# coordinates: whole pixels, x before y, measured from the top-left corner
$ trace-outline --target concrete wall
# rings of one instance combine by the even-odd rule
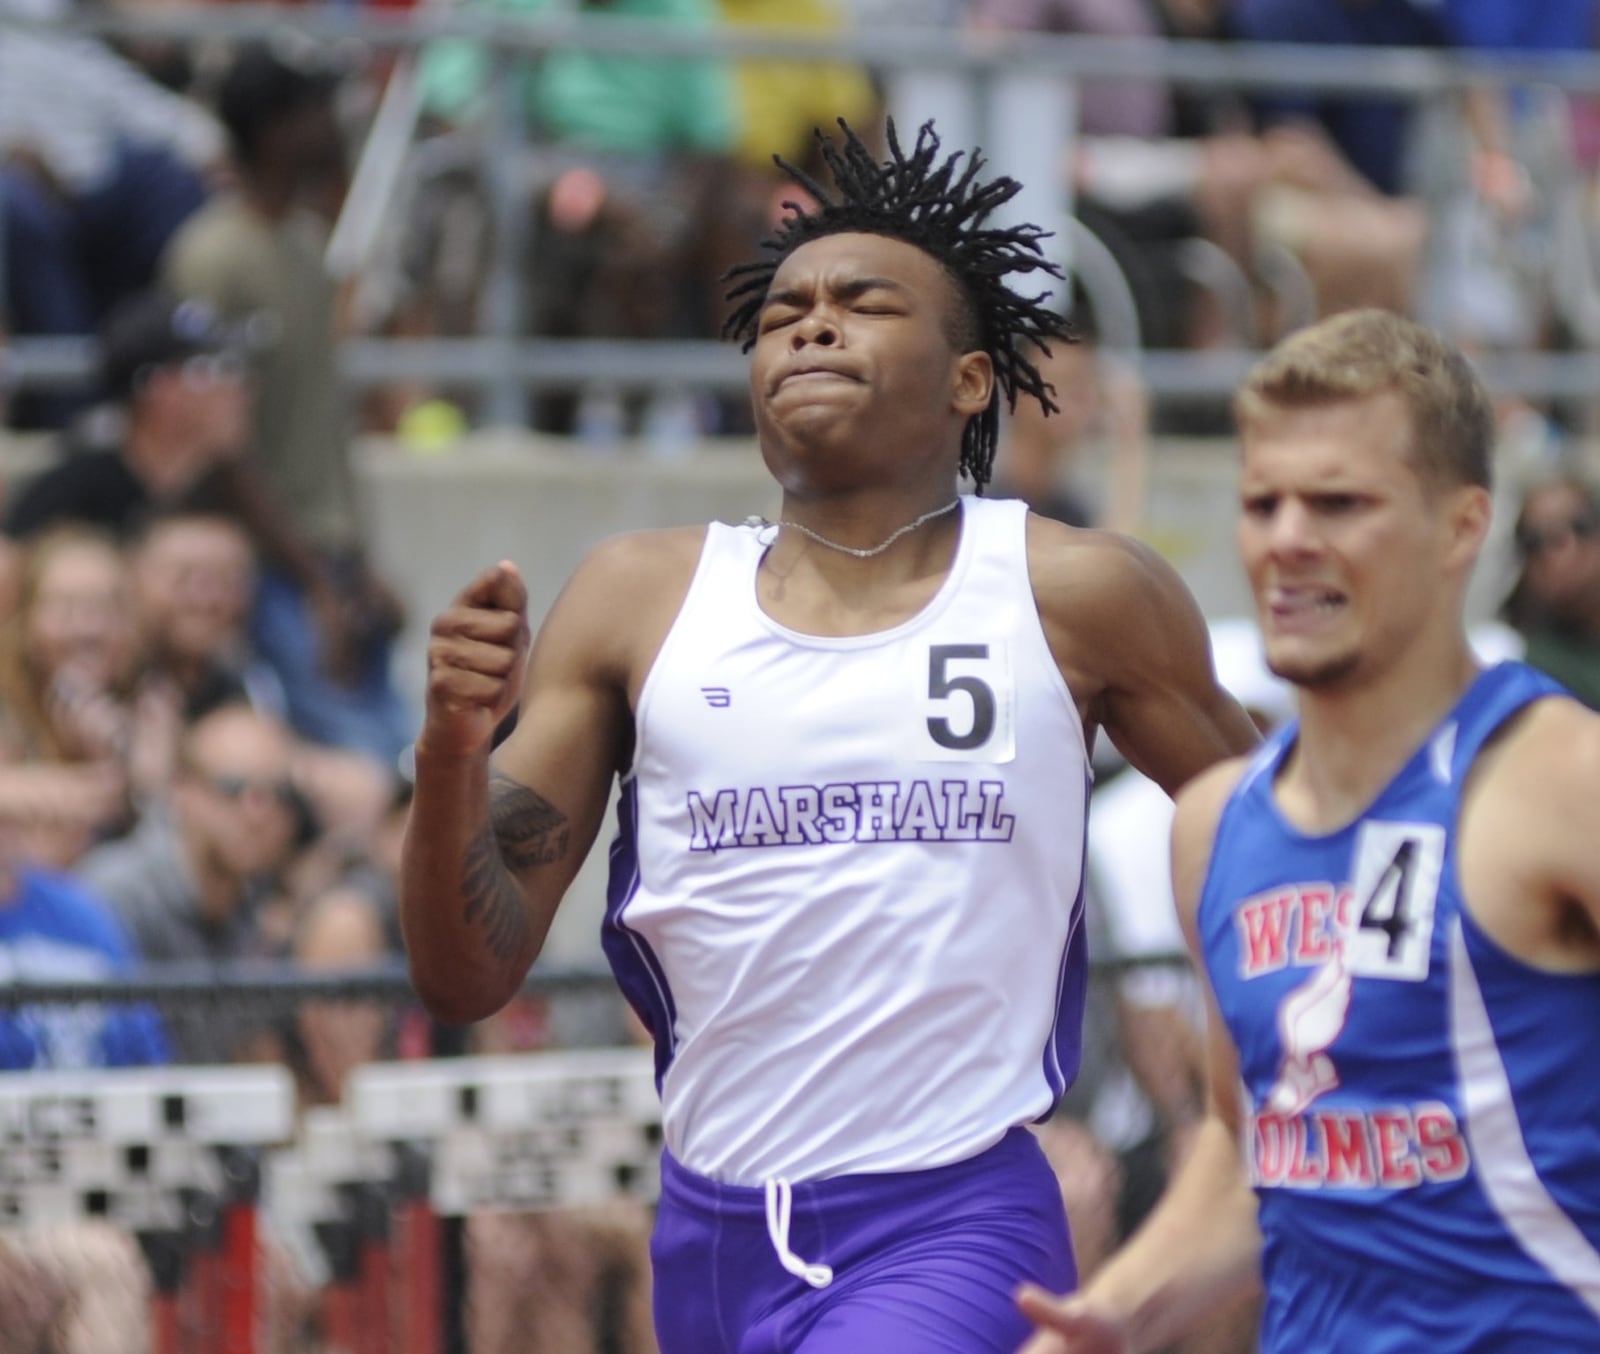
[[[655,460],[640,454],[574,455],[564,443],[521,434],[485,433],[469,439],[445,456],[418,456],[387,440],[369,440],[360,446],[359,464],[375,559],[411,604],[413,623],[402,647],[400,675],[404,688],[419,697],[427,623],[477,571],[503,557],[517,562],[527,579],[535,620],[548,608],[565,579],[591,546],[610,535],[642,528],[740,520],[752,514],[776,516],[779,498],[753,443],[730,441],[673,461]],[[1226,442],[1172,442],[1155,449],[1147,538],[1181,570],[1209,614],[1232,612],[1247,602],[1242,578],[1231,557],[1234,449]]]

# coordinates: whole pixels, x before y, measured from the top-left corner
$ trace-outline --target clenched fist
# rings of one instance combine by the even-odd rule
[[[514,563],[503,561],[479,574],[433,622],[430,633],[425,720],[418,745],[436,753],[470,755],[489,750],[497,726],[519,700],[529,644],[526,587]]]

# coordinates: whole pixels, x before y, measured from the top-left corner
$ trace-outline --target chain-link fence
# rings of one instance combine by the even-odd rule
[[[0,1053],[48,1033],[57,1054],[74,1040],[128,1066],[0,1072],[0,1354],[652,1354],[648,1241],[662,1142],[653,1057],[604,970],[542,968],[498,1017],[466,1029],[439,1026],[424,1013],[399,967],[316,975],[286,967],[164,967],[126,981],[0,984]],[[1116,1058],[1115,993],[1121,963],[1096,964],[1081,1087],[1068,1107],[1080,1113]],[[1059,1167],[1070,1209],[1089,1159],[1079,1154]]]

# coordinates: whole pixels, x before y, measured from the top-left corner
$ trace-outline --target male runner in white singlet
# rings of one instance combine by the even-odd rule
[[[518,988],[599,826],[615,775],[622,787],[604,942],[623,989],[655,1037],[665,1128],[662,1199],[653,1247],[657,1323],[663,1354],[1008,1354],[1027,1332],[1009,1294],[1021,1279],[1070,1285],[1071,1253],[1057,1187],[1025,1125],[1047,1114],[1077,1069],[1084,975],[1081,885],[1089,742],[1103,726],[1129,759],[1170,790],[1255,738],[1249,719],[1216,685],[1198,608],[1171,570],[1135,542],[1030,517],[1022,504],[959,496],[958,475],[988,480],[1001,396],[1048,399],[1028,345],[1061,336],[1060,317],[1004,285],[1007,273],[1043,269],[1035,228],[987,229],[981,223],[1018,185],[977,180],[981,160],[941,159],[927,128],[912,149],[880,164],[853,135],[822,145],[837,192],[803,179],[819,207],[790,215],[766,246],[770,258],[735,271],[733,331],[753,344],[751,390],[763,457],[783,489],[781,522],[642,533],[602,543],[577,570],[528,651],[524,584],[509,562],[485,570],[435,623],[401,900],[413,978],[434,1013],[458,1023],[490,1015]],[[489,764],[493,730],[521,694],[519,723]]]

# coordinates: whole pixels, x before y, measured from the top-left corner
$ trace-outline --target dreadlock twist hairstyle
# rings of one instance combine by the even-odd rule
[[[902,149],[891,119],[886,127],[890,158],[881,164],[841,118],[842,144],[816,131],[818,149],[839,193],[835,197],[809,174],[775,155],[774,162],[819,203],[809,214],[791,200],[783,204],[789,214],[760,247],[770,256],[729,269],[723,280],[733,283],[725,298],[735,306],[724,324],[724,336],[743,340],[745,352],[754,344],[761,310],[778,266],[801,245],[832,234],[855,232],[889,236],[917,247],[940,263],[955,283],[978,331],[961,338],[992,358],[997,386],[986,409],[969,419],[963,437],[959,466],[981,492],[990,477],[998,438],[1000,393],[1013,411],[1020,393],[1036,398],[1047,413],[1056,411],[1053,390],[1023,351],[1031,344],[1049,352],[1048,339],[1070,339],[1062,316],[1043,304],[1050,292],[1025,297],[1004,284],[1007,274],[1040,271],[1060,279],[1062,270],[1043,256],[1038,242],[1050,234],[1029,223],[1009,228],[983,228],[983,220],[1022,189],[1016,180],[1003,176],[981,184],[977,177],[986,162],[980,152],[957,152],[938,162],[940,142],[931,122],[922,125],[909,156]]]

